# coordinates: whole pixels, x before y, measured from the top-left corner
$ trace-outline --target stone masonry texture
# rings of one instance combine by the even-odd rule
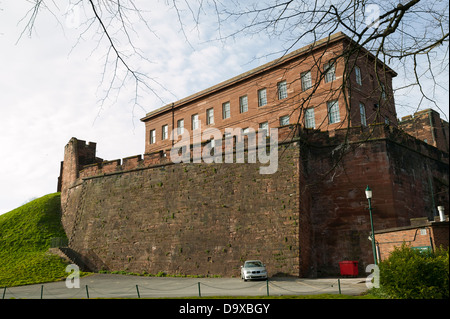
[[[365,187],[369,184],[373,191],[373,209],[375,230],[408,226],[411,218],[425,217],[431,220],[435,214],[433,207],[442,204],[448,212],[448,154],[412,137],[393,127],[381,124],[373,126],[324,132],[305,130],[279,146],[278,171],[274,174],[260,175],[260,163],[224,164],[187,163],[173,164],[161,157],[159,165],[154,158],[131,157],[123,160],[95,163],[97,157],[91,156],[94,165],[84,166],[78,174],[69,170],[80,148],[86,142],[72,139],[66,147],[66,154],[63,166],[62,189],[63,225],[69,238],[69,247],[82,256],[91,269],[122,270],[136,272],[199,275],[239,276],[239,267],[245,259],[261,259],[266,263],[270,276],[278,274],[306,277],[334,275],[339,274],[339,260],[358,260],[361,274],[367,265],[373,263],[369,238],[370,228],[367,200],[364,194]]]

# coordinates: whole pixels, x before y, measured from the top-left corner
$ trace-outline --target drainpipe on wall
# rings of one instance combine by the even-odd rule
[[[173,133],[175,128],[174,125],[174,104],[173,102],[171,107],[172,113],[172,131]],[[171,138],[172,142],[170,143],[173,145],[171,145],[173,149],[174,144],[174,140],[175,139]]]
[[[433,140],[434,146],[437,147],[437,145],[434,129],[432,118],[432,113],[431,109],[428,113],[429,120],[431,129],[431,133]]]
[[[434,216],[436,216],[437,215],[436,210],[434,195],[434,191],[433,182],[432,177],[433,179],[432,173],[427,163],[428,181],[430,192],[431,198],[431,206],[432,220],[434,220]]]

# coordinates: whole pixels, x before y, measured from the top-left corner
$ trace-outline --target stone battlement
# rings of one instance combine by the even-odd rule
[[[121,159],[110,160],[98,162],[82,166],[79,173],[79,178],[83,179],[110,174],[116,174],[135,170],[144,169],[156,166],[173,164],[173,163],[170,157],[170,149],[156,152],[132,156]],[[278,128],[278,139],[279,143],[284,143],[292,141],[292,139],[299,136],[300,129],[300,125],[288,125]],[[223,157],[226,154],[236,152],[236,144],[234,139],[231,148],[224,137],[222,140],[222,148],[221,153]],[[190,148],[190,157],[192,163],[196,160],[194,147],[191,143]],[[247,136],[244,136],[244,150],[248,151],[249,140]],[[201,151],[203,151],[204,147],[210,142],[201,142]]]
[[[346,144],[362,143],[382,139],[387,139],[433,159],[448,163],[449,159],[448,154],[428,144],[409,135],[403,131],[394,127],[383,124],[375,124],[364,127],[356,127],[340,129],[329,131],[323,131],[308,129],[304,129],[299,125],[289,125],[278,128],[278,139],[279,143],[286,143],[300,139],[304,142],[319,147]],[[161,151],[140,155],[131,156],[121,159],[102,161],[80,166],[79,178],[83,179],[112,174],[117,174],[129,171],[144,169],[156,166],[173,164],[170,157],[170,150],[163,150]],[[222,138],[222,156],[228,151],[231,152],[236,152],[236,145],[235,140],[232,145],[233,149],[227,149],[225,138]],[[87,148],[91,151],[93,145],[95,153],[95,143],[91,143],[87,144],[83,141],[78,141],[79,145],[84,143]],[[194,145],[190,145],[190,149],[191,163],[195,158]],[[244,149],[248,151],[248,139],[245,135],[244,140]],[[209,143],[204,141],[201,145],[201,150]]]

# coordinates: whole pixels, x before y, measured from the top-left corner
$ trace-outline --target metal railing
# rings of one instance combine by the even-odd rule
[[[223,286],[215,286],[210,283],[200,282],[190,282],[185,285],[172,288],[168,285],[158,286],[153,286],[146,284],[139,284],[111,289],[98,287],[94,285],[83,285],[75,289],[70,289],[61,284],[57,288],[53,282],[52,285],[36,285],[12,287],[4,287],[0,288],[1,299],[79,299],[102,298],[112,299],[113,298],[139,298],[184,297],[230,296],[262,296],[281,295],[299,295],[324,293],[333,294],[341,294],[341,279],[336,279],[335,281],[314,285],[310,283],[270,280],[256,282],[238,286],[230,287],[229,285]],[[347,289],[350,285],[346,283]],[[303,289],[294,289],[299,287]]]

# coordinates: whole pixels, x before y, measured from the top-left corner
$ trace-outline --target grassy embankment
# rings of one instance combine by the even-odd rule
[[[46,253],[50,247],[51,239],[56,237],[67,238],[60,221],[60,193],[53,193],[34,200],[26,204],[7,213],[0,215],[0,287],[8,287],[21,285],[55,281],[68,276],[65,270],[67,263],[58,256]]]

